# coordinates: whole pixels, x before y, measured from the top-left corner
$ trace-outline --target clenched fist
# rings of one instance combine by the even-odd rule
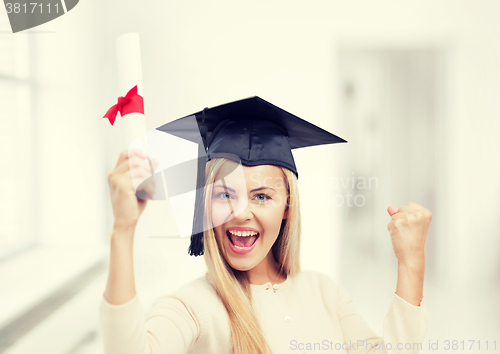
[[[387,210],[392,220],[388,223],[387,228],[390,233],[394,251],[399,263],[408,265],[419,264],[425,261],[425,243],[432,218],[432,214],[429,210],[418,204],[410,202],[406,205],[399,208],[389,206]]]

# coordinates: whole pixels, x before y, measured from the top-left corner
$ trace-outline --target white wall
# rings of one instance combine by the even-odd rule
[[[105,26],[97,3],[88,2],[56,20],[32,30],[35,34],[17,34],[32,36],[35,44],[34,53],[34,71],[38,85],[37,100],[34,112],[35,129],[39,134],[39,149],[36,157],[40,172],[34,178],[38,179],[37,188],[39,199],[40,240],[45,243],[100,245],[103,239],[108,216],[106,212],[107,192],[102,182],[107,180],[102,160],[107,158],[100,117],[103,108],[102,91],[104,71],[99,53],[106,53],[105,42],[98,40]]]

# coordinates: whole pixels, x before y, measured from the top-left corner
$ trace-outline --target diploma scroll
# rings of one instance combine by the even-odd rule
[[[139,33],[127,33],[120,36],[116,39],[117,63],[118,68],[119,92],[124,96],[132,87],[137,86],[137,93],[144,97],[143,92],[142,70],[140,44]],[[123,116],[121,121],[124,144],[128,147],[139,137],[146,133],[145,114],[137,113],[130,113]],[[147,146],[143,146],[142,149],[147,152]]]
[[[143,97],[143,85],[140,40],[138,33],[133,32],[120,35],[116,40],[117,64],[118,69],[119,91],[123,96],[133,87],[137,85],[137,94]],[[149,157],[150,153],[147,142],[145,117],[144,113],[134,112],[123,115],[121,119],[122,134],[123,142],[128,150],[137,149],[144,151],[146,155],[151,171],[153,170]],[[137,197],[144,199],[150,199],[144,190],[138,188],[145,179],[132,178]]]

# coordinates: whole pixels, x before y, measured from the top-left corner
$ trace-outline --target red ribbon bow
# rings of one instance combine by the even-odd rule
[[[108,118],[112,126],[116,118],[117,113],[120,112],[121,116],[131,113],[140,113],[144,114],[144,110],[143,97],[137,94],[137,84],[123,97],[121,95],[118,99],[118,102],[107,111],[103,118]]]

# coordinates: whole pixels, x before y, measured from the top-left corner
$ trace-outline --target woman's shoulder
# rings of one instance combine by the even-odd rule
[[[223,306],[214,289],[207,279],[205,275],[203,275],[188,282],[182,285],[175,290],[164,294],[156,298],[153,304],[153,308],[158,307],[174,307],[180,310],[187,310],[191,315],[199,320],[202,320],[208,312],[220,310]]]
[[[197,303],[201,302],[214,301],[218,299],[214,288],[208,281],[206,274],[204,274],[182,285],[175,290],[164,296],[177,298],[184,302],[190,302]]]

